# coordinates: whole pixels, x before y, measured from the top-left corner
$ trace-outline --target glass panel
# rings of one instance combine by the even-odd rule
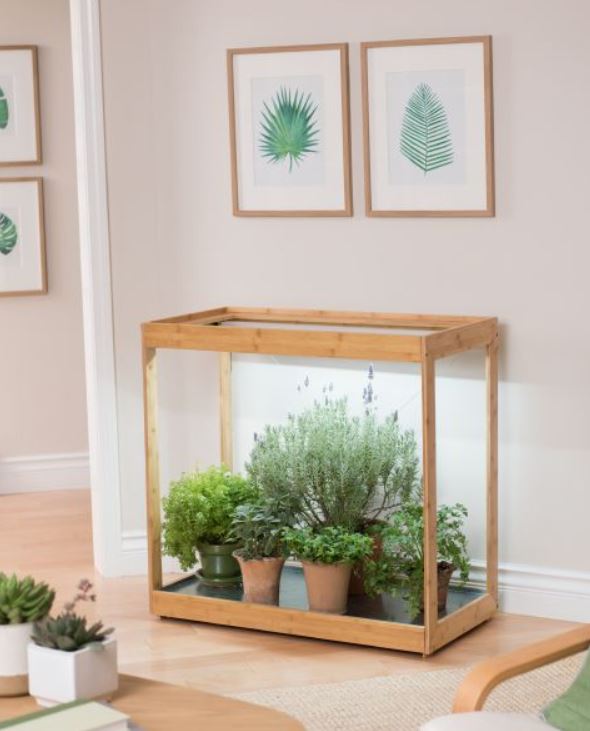
[[[482,594],[485,590],[486,513],[486,437],[487,431],[485,353],[483,347],[436,361],[436,393],[437,491],[438,507],[463,505],[468,513],[464,523],[464,532],[467,538],[467,548],[472,565],[467,586],[478,589]],[[453,582],[457,582],[459,575],[455,572]],[[451,559],[447,552],[442,558]],[[452,537],[450,530],[446,535]]]

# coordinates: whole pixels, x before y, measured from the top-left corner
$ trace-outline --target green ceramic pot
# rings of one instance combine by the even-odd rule
[[[201,582],[209,586],[230,586],[240,584],[241,580],[240,566],[232,554],[240,546],[236,543],[226,544],[215,544],[199,543],[197,547],[200,558],[201,568],[196,572]]]

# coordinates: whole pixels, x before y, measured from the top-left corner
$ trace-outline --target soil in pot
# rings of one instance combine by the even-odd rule
[[[242,601],[270,605],[277,605],[279,600],[280,578],[285,559],[281,557],[273,557],[250,560],[245,560],[237,552],[236,556],[241,569],[244,592]]]
[[[200,543],[197,547],[199,554],[201,567],[197,572],[197,576],[203,584],[213,587],[220,587],[233,586],[239,584],[241,580],[240,567],[236,559],[233,555],[234,551],[238,548],[238,544],[214,544]]]
[[[352,564],[346,563],[328,564],[314,563],[302,561],[308,597],[309,609],[317,612],[339,614],[344,614],[347,608],[348,592],[352,568]]]

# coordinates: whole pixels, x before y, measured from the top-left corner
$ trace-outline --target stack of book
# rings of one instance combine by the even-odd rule
[[[59,705],[0,723],[0,729],[13,729],[17,731],[127,731],[129,727],[128,723],[129,717],[104,704],[91,701],[75,701],[75,702]]]

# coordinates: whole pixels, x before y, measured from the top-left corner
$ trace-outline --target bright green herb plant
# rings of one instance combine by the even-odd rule
[[[32,636],[33,643],[43,647],[69,652],[74,652],[90,644],[103,642],[114,630],[113,628],[105,628],[101,621],[89,625],[86,617],[75,613],[76,605],[80,602],[94,602],[96,598],[95,594],[91,593],[93,586],[88,580],[84,579],[79,582],[77,594],[70,602],[66,603],[62,612],[57,617],[49,617],[42,621],[35,624]]]
[[[315,530],[308,528],[287,528],[284,532],[284,538],[288,553],[297,559],[303,561],[326,564],[347,563],[353,564],[367,558],[373,550],[373,543],[370,537],[341,527],[330,526]]]
[[[231,542],[231,534],[233,515],[238,505],[254,501],[259,497],[259,490],[243,477],[231,473],[223,467],[212,467],[202,472],[197,471],[183,474],[179,480],[172,483],[168,496],[163,499],[164,520],[163,527],[163,550],[165,554],[177,558],[183,570],[190,570],[196,563],[196,551],[199,543],[220,544]]]
[[[423,603],[424,581],[424,526],[423,507],[420,501],[415,500],[407,503],[391,517],[389,525],[382,527],[379,531],[382,543],[380,555],[367,561],[364,566],[365,588],[369,596],[376,596],[382,593],[388,593],[401,596],[407,601],[410,615],[414,617],[420,613]],[[459,503],[453,505],[442,505],[437,512],[437,536],[438,564],[441,568],[449,565],[459,572],[459,583],[465,583],[469,575],[470,563],[467,547],[467,540],[464,530],[464,522],[467,516],[467,508]]]
[[[8,576],[0,571],[0,625],[11,624],[21,624],[38,621],[43,618],[49,613],[55,597],[55,592],[45,583],[37,583],[32,577],[28,576],[21,580],[15,574]]]
[[[380,423],[374,411],[369,409],[360,418],[349,415],[347,399],[326,399],[321,403],[317,402],[297,415],[290,415],[286,423],[275,426],[266,426],[262,434],[258,436],[246,468],[253,483],[270,499],[283,498],[289,502],[296,521],[314,528],[325,526],[340,526],[352,531],[363,531],[368,524],[387,517],[419,487],[420,475],[416,441],[413,431],[401,429],[396,413],[390,414]]]

